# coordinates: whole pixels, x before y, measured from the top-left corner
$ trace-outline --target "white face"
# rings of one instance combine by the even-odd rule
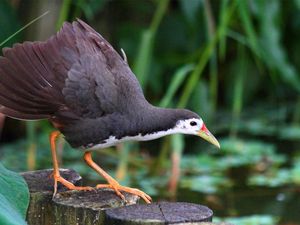
[[[182,120],[178,121],[175,127],[175,128],[178,132],[179,133],[195,135],[198,135],[199,129],[200,131],[203,125],[203,120],[198,118],[194,118],[192,119]]]

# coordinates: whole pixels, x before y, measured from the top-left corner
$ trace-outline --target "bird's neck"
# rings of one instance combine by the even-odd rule
[[[141,111],[143,112],[139,113],[138,118],[136,121],[136,128],[135,128],[137,132],[138,133],[142,135],[147,135],[156,133],[160,132],[159,136],[164,136],[170,133],[172,133],[171,129],[175,127],[176,123],[180,116],[180,109],[168,109],[151,106],[145,111]],[[168,132],[164,135],[163,135],[164,133],[162,132]]]
[[[173,126],[175,126],[178,114],[178,110],[168,109],[163,109],[155,107],[149,107],[146,112],[143,109],[138,111],[138,114],[132,114],[128,117],[127,115],[126,118],[120,117],[122,121],[122,129],[114,129],[112,134],[106,137],[102,143],[96,145],[92,148],[90,150],[109,147],[127,141],[146,141],[155,139],[171,134],[177,133]]]

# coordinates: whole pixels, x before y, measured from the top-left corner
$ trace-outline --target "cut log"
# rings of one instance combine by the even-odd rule
[[[159,225],[164,224],[189,225],[218,225],[211,223],[213,214],[212,210],[204,206],[196,204],[178,202],[176,203],[164,202],[149,204],[136,204],[140,197],[126,193],[123,193],[125,197],[126,201],[121,200],[112,190],[101,189],[90,191],[72,191],[68,190],[62,185],[58,184],[58,193],[53,198],[53,185],[52,170],[43,170],[39,171],[27,172],[21,174],[25,179],[28,184],[30,191],[30,203],[27,215],[27,221],[29,225],[120,225]],[[61,169],[60,172],[62,176],[75,185],[81,185],[81,178],[74,170],[69,170]],[[219,225],[230,225],[221,222]]]
[[[159,202],[161,203],[156,203],[145,205],[138,204],[114,209],[110,209],[106,210],[105,224],[110,225],[122,225],[120,224],[129,225],[154,225],[177,224],[200,224],[200,222],[208,222],[212,221],[213,212],[205,206],[200,205],[196,204],[179,202],[174,203],[168,202]]]
[[[104,209],[118,207],[136,203],[140,197],[126,193],[123,193],[127,202],[120,199],[114,192],[115,191],[101,189],[92,191],[69,191],[63,186],[59,184],[58,187],[58,192],[53,199],[53,185],[52,170],[41,170],[39,171],[21,173],[28,184],[30,192],[30,202],[26,218],[29,225],[90,225],[103,225],[104,213]],[[62,176],[75,185],[81,185],[81,177],[73,170],[60,169],[60,172]]]

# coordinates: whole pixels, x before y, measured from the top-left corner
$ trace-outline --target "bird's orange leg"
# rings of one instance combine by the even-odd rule
[[[50,135],[50,140],[51,150],[53,162],[53,170],[54,188],[54,192],[53,197],[57,192],[57,182],[59,182],[61,183],[69,189],[74,190],[93,190],[93,188],[91,187],[86,187],[76,186],[62,177],[61,176],[59,170],[58,162],[56,152],[56,140],[58,136],[59,138],[60,132],[58,131],[53,131]]]
[[[138,196],[142,198],[147,203],[151,203],[151,197],[145,193],[137,189],[128,187],[122,186],[113,178],[108,174],[101,168],[92,160],[91,152],[87,151],[89,152],[85,152],[84,157],[85,162],[100,175],[107,180],[108,184],[99,184],[95,187],[98,188],[109,188],[114,190],[118,196],[124,200],[125,200],[125,198],[123,194],[119,191],[124,191]]]

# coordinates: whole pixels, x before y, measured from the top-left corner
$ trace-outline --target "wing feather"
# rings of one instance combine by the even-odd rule
[[[65,120],[71,119],[98,118],[116,112],[123,112],[127,109],[132,109],[129,104],[136,105],[137,100],[144,101],[144,96],[141,88],[135,76],[131,71],[128,65],[106,40],[88,25],[79,19],[71,24],[66,22],[58,33],[50,38],[45,42],[26,42],[22,44],[17,44],[10,48],[3,49],[3,53],[4,57],[0,57],[0,112],[4,113],[9,116],[15,117],[21,119],[39,119],[46,118],[61,122]]]

